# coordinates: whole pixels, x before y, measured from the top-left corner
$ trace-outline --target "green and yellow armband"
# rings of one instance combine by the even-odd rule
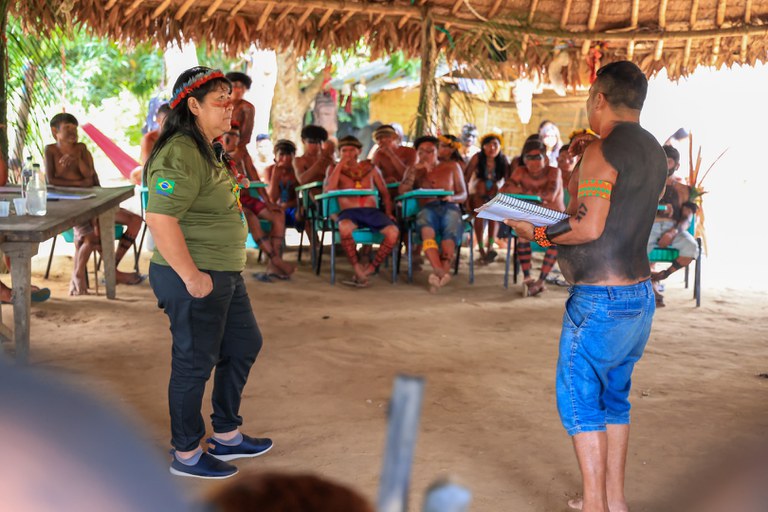
[[[603,180],[588,179],[579,181],[577,197],[599,197],[610,201],[610,198],[612,193],[613,183]]]

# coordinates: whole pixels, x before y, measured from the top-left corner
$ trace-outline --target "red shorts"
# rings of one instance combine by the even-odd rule
[[[241,193],[240,198],[242,206],[252,211],[257,215],[266,208],[266,205],[260,198],[254,197],[250,194],[248,190],[242,190]]]

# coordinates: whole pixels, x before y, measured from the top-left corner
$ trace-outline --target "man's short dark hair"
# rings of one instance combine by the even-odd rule
[[[628,61],[616,61],[601,67],[597,72],[597,77],[594,83],[596,90],[604,95],[611,106],[616,107],[620,106],[641,111],[647,94],[648,83],[646,77],[637,65]]]
[[[158,109],[156,113],[156,117],[162,115],[168,115],[169,112],[170,114],[171,109],[169,103],[165,102],[165,103],[161,104]]]
[[[320,126],[314,125],[307,125],[302,129],[301,134],[301,139],[308,141],[310,140],[323,142],[327,141],[328,137],[328,133],[326,129]]]
[[[677,149],[670,145],[664,145],[663,149],[667,157],[673,160],[678,165],[680,161],[680,154]]]
[[[225,75],[228,80],[233,83],[236,82],[240,82],[245,85],[246,89],[250,89],[252,84],[252,80],[249,76],[244,73],[240,72],[230,72]]]
[[[50,121],[50,127],[53,128],[58,129],[61,124],[66,123],[73,124],[77,127],[79,124],[76,118],[72,114],[68,113],[59,113],[54,116]]]
[[[430,135],[426,135],[415,139],[413,145],[414,149],[418,149],[419,146],[424,143],[431,143],[437,147],[439,140],[435,137]]]

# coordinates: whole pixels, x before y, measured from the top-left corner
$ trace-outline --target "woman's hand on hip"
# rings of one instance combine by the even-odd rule
[[[199,271],[190,279],[184,281],[188,292],[195,298],[204,298],[212,292],[213,288],[213,282],[211,276],[204,272]]]

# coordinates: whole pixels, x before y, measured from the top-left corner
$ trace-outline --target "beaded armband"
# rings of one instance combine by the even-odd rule
[[[534,241],[542,247],[546,248],[552,246],[553,244],[549,239],[546,232],[547,226],[540,226],[538,227],[534,227]]]
[[[613,183],[602,180],[587,179],[579,181],[577,197],[600,197],[609,201],[612,193]]]

